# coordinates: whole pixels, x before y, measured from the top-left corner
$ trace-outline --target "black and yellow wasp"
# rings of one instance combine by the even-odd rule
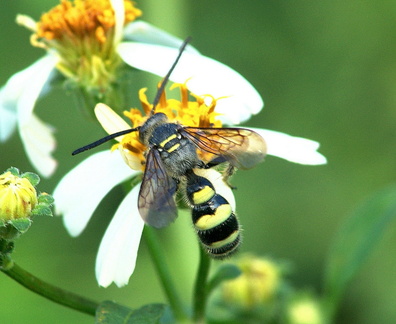
[[[264,139],[258,134],[253,131],[242,128],[204,128],[190,127],[170,122],[164,113],[156,113],[155,109],[165,85],[188,43],[188,39],[183,44],[173,65],[159,87],[149,118],[141,126],[112,134],[74,151],[74,155],[97,146],[109,140],[135,131],[139,131],[139,139],[147,148],[145,155],[145,169],[138,199],[138,207],[141,217],[147,224],[157,228],[165,227],[177,218],[177,211],[175,196],[178,190],[183,191],[192,210],[193,222],[199,238],[209,255],[215,258],[223,258],[235,252],[240,242],[240,227],[234,211],[228,201],[218,193],[216,188],[208,175],[210,169],[219,165],[227,165],[227,170],[224,174],[225,181],[221,183],[226,187],[228,176],[234,168],[243,169],[249,169],[263,160],[266,153],[266,145]],[[200,151],[214,157],[209,161],[203,161],[199,156]]]

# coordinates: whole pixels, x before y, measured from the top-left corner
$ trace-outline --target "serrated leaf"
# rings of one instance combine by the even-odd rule
[[[40,179],[38,175],[34,173],[30,172],[26,172],[21,175],[22,178],[24,178],[28,179],[30,183],[34,186],[38,186],[37,185],[40,181]]]
[[[242,273],[239,267],[233,264],[224,264],[219,267],[217,271],[208,283],[207,287],[207,291],[208,295],[211,292],[224,281],[229,280],[231,280],[236,278]]]
[[[162,304],[154,304],[146,305],[136,310],[133,310],[129,308],[110,301],[103,301],[97,309],[96,314],[96,319],[95,323],[102,324],[154,324],[159,322],[164,313],[167,306]]]
[[[20,173],[19,174],[19,169],[18,169],[15,167],[10,167],[10,168],[6,170],[7,173],[7,171],[12,172],[10,173],[17,177],[19,177]]]
[[[44,193],[43,193],[38,196],[38,203],[43,204],[49,205],[53,204],[54,200],[54,199],[51,195]]]
[[[27,231],[31,225],[31,220],[27,218],[23,218],[21,219],[15,219],[10,221],[10,222],[15,229],[20,233],[23,233]]]
[[[336,307],[347,285],[358,271],[377,245],[384,232],[396,218],[396,184],[374,194],[368,199],[355,209],[347,219],[335,238],[333,245],[328,255],[326,271],[324,280],[325,290],[325,297],[328,303],[329,307]]]
[[[159,323],[166,310],[167,306],[163,304],[149,304],[151,305],[146,305],[138,309],[133,313],[128,322],[128,323],[139,324],[152,324]]]
[[[52,211],[47,205],[43,205],[39,204],[40,205],[36,205],[32,212],[32,215],[37,216],[53,216]]]

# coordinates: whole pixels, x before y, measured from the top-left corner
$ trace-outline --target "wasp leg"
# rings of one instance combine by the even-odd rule
[[[226,168],[222,171],[223,179],[227,186],[233,190],[237,188],[231,184],[229,180],[230,180],[231,176],[235,173],[236,168],[230,164],[228,164]],[[227,162],[227,161],[224,157],[220,156],[218,156],[206,164],[203,164],[203,168],[207,169],[215,167],[219,165]]]
[[[230,164],[229,164],[227,168],[223,171],[223,179],[226,184],[233,190],[237,189],[237,187],[232,185],[230,182],[230,179],[235,172],[236,170],[236,168]]]
[[[223,163],[227,162],[227,161],[224,157],[220,156],[219,156],[215,158],[206,164],[205,164],[204,168],[206,168],[206,169],[215,167]]]

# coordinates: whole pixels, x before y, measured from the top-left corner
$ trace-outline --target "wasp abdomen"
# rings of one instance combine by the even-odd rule
[[[237,217],[234,213],[231,206],[224,197],[216,193],[215,189],[212,183],[204,177],[196,175],[192,172],[188,177],[186,190],[187,196],[192,208],[192,218],[195,230],[203,246],[212,257],[217,259],[221,259],[229,256],[237,250],[241,239],[240,232],[240,228]]]

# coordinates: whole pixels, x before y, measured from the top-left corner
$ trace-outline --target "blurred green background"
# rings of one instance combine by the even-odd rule
[[[290,278],[296,287],[321,292],[325,258],[335,233],[353,208],[372,193],[396,180],[396,2],[364,1],[225,1],[153,1],[136,1],[144,11],[143,19],[182,38],[191,35],[195,46],[204,54],[231,66],[247,78],[263,96],[266,105],[263,111],[248,122],[248,126],[262,127],[316,140],[322,144],[320,150],[328,159],[327,166],[300,166],[269,156],[265,163],[252,170],[239,172],[232,181],[238,188],[236,195],[239,216],[244,228],[243,252],[250,252],[292,262],[294,270]],[[103,202],[85,231],[77,238],[68,237],[60,218],[37,218],[29,232],[17,241],[14,259],[21,266],[41,278],[96,300],[113,300],[134,308],[151,302],[163,302],[164,298],[144,242],[141,246],[135,272],[126,288],[99,288],[94,277],[95,256],[102,236],[123,194],[116,188]],[[378,247],[348,289],[336,323],[394,323],[396,319],[396,229],[389,228]],[[70,151],[104,135],[97,123],[81,119],[72,97],[60,88],[39,102],[36,112],[46,121],[55,126],[58,145],[55,155],[60,163],[56,173],[50,180],[42,179],[38,190],[52,192],[58,180],[73,166],[83,160],[85,156],[71,157]],[[58,3],[54,0],[32,1],[22,0],[0,1],[0,85],[12,74],[26,67],[43,54],[41,50],[30,47],[29,32],[14,23],[16,13],[23,13],[38,19],[42,13]],[[92,318],[52,303],[32,293],[0,273],[0,323],[92,323]],[[166,257],[184,297],[191,298],[193,279],[196,271],[198,250],[188,214],[182,214],[174,225],[161,231],[161,239],[166,249]],[[34,171],[27,160],[18,135],[14,134],[10,141],[0,145],[0,171],[14,165],[24,171]],[[144,73],[140,73],[132,92],[145,85]]]

